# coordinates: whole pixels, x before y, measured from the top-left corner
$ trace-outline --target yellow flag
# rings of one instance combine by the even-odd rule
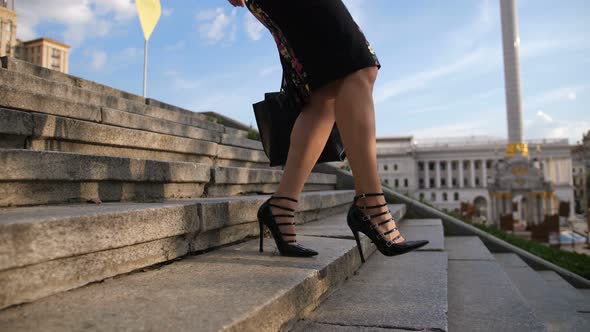
[[[161,7],[160,0],[136,0],[135,2],[137,11],[144,34],[146,42],[149,39],[161,15]]]

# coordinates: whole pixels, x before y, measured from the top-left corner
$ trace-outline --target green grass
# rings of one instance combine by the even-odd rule
[[[578,253],[570,252],[547,246],[540,243],[513,235],[493,227],[476,224],[470,224],[507,242],[557,265],[590,280],[590,256]]]
[[[473,223],[466,220],[457,213],[451,212],[444,212],[448,215],[452,216],[513,245],[529,252],[556,265],[568,270],[590,280],[590,256],[578,253],[570,252],[547,246],[538,242],[522,238],[503,231],[494,227]],[[440,210],[424,200],[420,200],[420,202],[440,211]],[[392,196],[386,195],[388,203],[394,201]]]
[[[252,126],[253,125],[250,125],[248,131],[248,135],[246,136],[250,139],[256,140],[260,141],[260,136],[259,132],[255,130]]]

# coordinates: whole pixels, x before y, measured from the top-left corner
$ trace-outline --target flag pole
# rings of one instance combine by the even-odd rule
[[[147,71],[148,51],[148,41],[146,38],[144,45],[144,70],[143,89],[143,95],[144,99],[146,97],[147,79]]]

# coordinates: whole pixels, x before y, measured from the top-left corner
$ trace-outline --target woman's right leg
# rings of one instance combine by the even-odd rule
[[[341,80],[335,101],[335,113],[336,121],[353,175],[354,179],[356,194],[382,192],[381,182],[378,172],[374,105],[373,100],[373,88],[378,72],[377,67],[372,66],[357,71],[347,76]],[[362,198],[358,205],[375,205],[385,203],[385,196],[372,196]],[[395,223],[389,222],[378,227],[382,233],[396,227]],[[367,209],[366,214],[375,214],[379,212],[388,211],[386,207]],[[374,218],[370,221],[374,223],[386,220],[392,216],[386,214]],[[397,230],[385,236],[385,240],[392,240],[400,234]],[[404,242],[404,238],[400,236],[394,243]]]

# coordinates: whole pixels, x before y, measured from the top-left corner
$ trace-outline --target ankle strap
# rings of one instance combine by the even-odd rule
[[[271,198],[284,199],[286,199],[294,202],[298,202],[299,201],[290,197],[280,196],[273,196],[275,195],[271,196]]]
[[[371,196],[377,196],[384,195],[384,193],[382,192],[378,193],[364,193],[354,196],[354,202],[355,202],[360,198]]]

